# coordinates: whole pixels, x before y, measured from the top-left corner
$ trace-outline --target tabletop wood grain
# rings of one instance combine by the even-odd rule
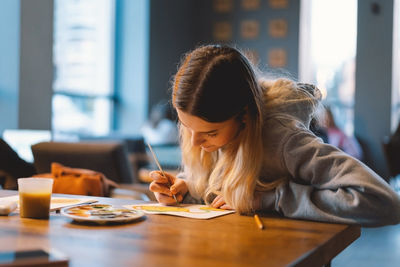
[[[18,214],[13,213],[8,216],[0,216],[0,251],[30,249],[34,248],[55,249],[65,254],[70,259],[69,266],[260,266],[321,266],[327,263],[360,236],[360,226],[355,226],[286,219],[273,215],[260,215],[265,228],[261,231],[256,225],[252,216],[244,216],[232,214],[208,220],[200,220],[164,215],[148,215],[137,221],[128,224],[100,226],[75,223],[59,214],[51,213],[49,220],[21,219]],[[117,205],[139,203],[133,200],[102,198],[98,198],[99,202]],[[18,192],[0,190],[0,196],[16,194]]]

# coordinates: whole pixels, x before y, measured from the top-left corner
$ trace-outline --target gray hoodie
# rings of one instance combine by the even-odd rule
[[[367,166],[358,160],[346,154],[335,147],[325,143],[308,130],[306,125],[290,116],[272,117],[266,120],[264,133],[266,154],[264,166],[261,176],[263,181],[283,177],[288,180],[272,191],[264,193],[262,199],[262,210],[274,210],[287,217],[330,222],[357,224],[365,226],[379,226],[391,224],[396,224],[400,222],[400,199],[397,193],[392,190],[385,181]]]

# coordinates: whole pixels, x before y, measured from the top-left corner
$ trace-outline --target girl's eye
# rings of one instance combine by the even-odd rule
[[[216,137],[217,135],[217,133],[210,133],[206,135],[209,137]]]

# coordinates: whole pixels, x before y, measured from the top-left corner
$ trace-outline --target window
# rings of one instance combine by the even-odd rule
[[[53,48],[54,72],[52,110],[52,130],[56,133],[69,133],[93,135],[104,135],[110,132],[112,123],[112,114],[114,103],[113,76],[114,34],[114,18],[115,4],[114,0],[56,0],[54,6],[54,44]]]
[[[355,63],[357,32],[357,0],[303,0],[301,4],[300,53],[300,80],[313,83],[322,91],[324,104],[329,105],[334,115],[336,124],[348,135],[352,135],[354,130],[354,102],[355,80]]]

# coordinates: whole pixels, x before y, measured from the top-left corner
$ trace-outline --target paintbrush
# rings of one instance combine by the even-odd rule
[[[153,157],[155,162],[163,176],[167,179],[168,183],[168,187],[171,187],[172,185],[172,183],[168,177],[169,176],[166,176],[156,156],[156,155],[153,150],[150,144],[151,143],[147,143],[148,146]],[[173,193],[172,195],[175,200],[178,205],[179,203],[175,195]]]

